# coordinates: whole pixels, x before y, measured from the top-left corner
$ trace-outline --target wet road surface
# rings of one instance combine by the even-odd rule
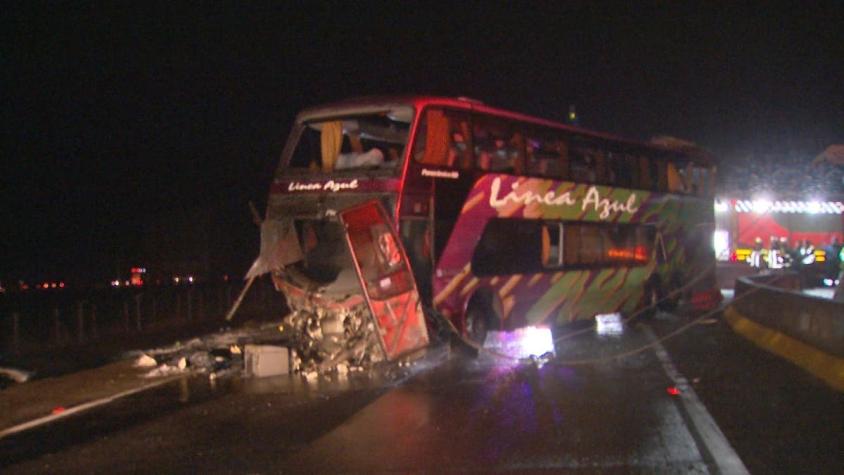
[[[662,346],[655,339],[685,321],[668,315],[645,326],[634,326],[618,336],[601,336],[590,330],[571,336],[557,335],[556,357],[543,365],[484,356],[474,359],[453,355],[445,360],[436,356],[395,374],[322,379],[310,383],[300,378],[228,379],[211,384],[207,378],[195,377],[119,401],[105,408],[0,441],[0,469],[5,473],[186,473],[313,473],[360,472],[533,471],[603,473],[716,473],[746,466],[752,473],[789,472],[841,473],[841,434],[834,423],[844,421],[842,397],[732,335],[721,322],[699,326]],[[765,393],[745,386],[754,373],[775,385]],[[803,411],[783,412],[783,399],[806,406]],[[619,360],[612,356],[633,351],[637,353]],[[817,437],[801,429],[816,426]],[[787,465],[795,456],[801,465]]]

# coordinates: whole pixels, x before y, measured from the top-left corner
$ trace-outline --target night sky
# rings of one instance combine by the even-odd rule
[[[73,1],[61,6],[5,5],[2,17],[2,223],[0,238],[0,279],[25,278],[106,279],[153,256],[189,256],[204,248],[214,271],[243,273],[258,251],[258,235],[247,208],[250,199],[263,209],[270,179],[296,111],[306,106],[353,96],[390,93],[418,93],[474,97],[487,103],[562,121],[570,104],[576,104],[582,126],[640,139],[666,134],[692,140],[728,159],[742,154],[786,149],[810,158],[832,143],[844,143],[844,2],[689,6],[660,2],[622,8],[569,2],[516,2],[505,8],[485,2],[435,3],[391,2],[360,7],[357,2],[220,8],[214,3],[183,3],[158,9],[115,6],[116,1],[78,8]]]

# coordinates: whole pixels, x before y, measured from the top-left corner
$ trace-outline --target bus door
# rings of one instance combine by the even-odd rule
[[[387,359],[392,359],[405,353],[425,346],[429,343],[426,325],[418,291],[403,247],[382,205],[377,201],[371,201],[361,205],[346,209],[338,213],[345,229],[347,242],[353,258],[363,293],[378,331],[380,343]]]

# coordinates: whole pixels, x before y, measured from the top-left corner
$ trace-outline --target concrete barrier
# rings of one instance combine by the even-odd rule
[[[799,293],[799,275],[792,273],[782,273],[739,278],[736,283],[736,300],[732,305],[738,313],[755,322],[769,328],[774,329],[832,355],[844,358],[844,303]],[[752,290],[751,296],[741,297]]]

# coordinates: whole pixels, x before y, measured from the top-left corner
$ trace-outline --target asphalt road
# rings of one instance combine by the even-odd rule
[[[843,473],[844,465],[844,397],[788,363],[759,350],[732,333],[719,319],[705,321],[661,344],[658,338],[690,320],[664,313],[646,324],[627,327],[621,335],[603,336],[589,329],[577,334],[557,334],[556,355],[546,362],[523,362],[486,355],[476,359],[434,352],[426,360],[382,374],[327,378],[309,382],[299,378],[227,379],[214,382],[196,376],[0,441],[0,471],[7,473],[315,473],[492,471],[606,473],[770,473]]]

